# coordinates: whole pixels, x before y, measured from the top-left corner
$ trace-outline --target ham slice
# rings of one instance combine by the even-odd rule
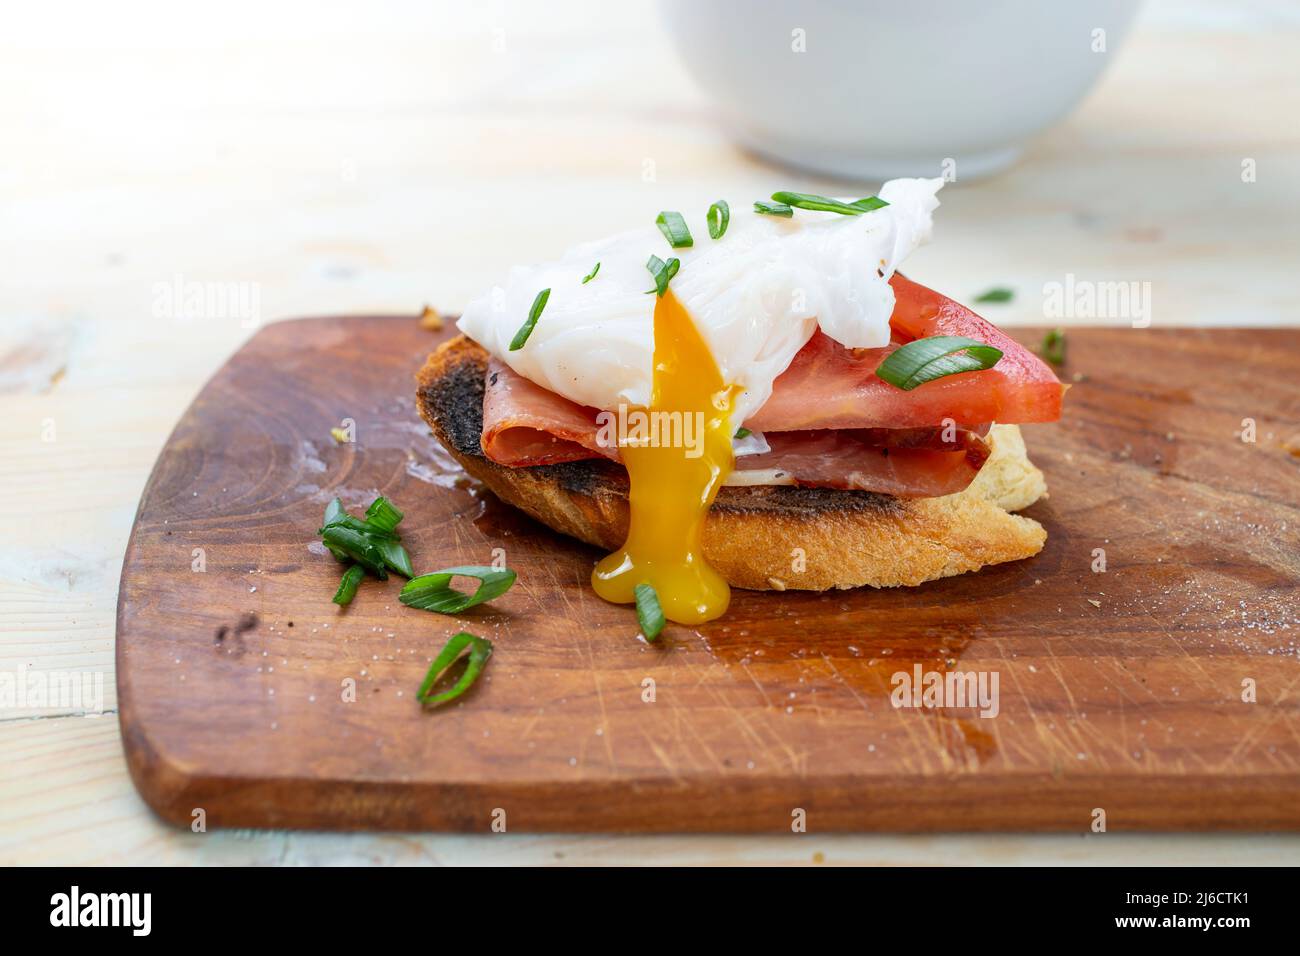
[[[948,435],[940,428],[809,430],[765,433],[770,452],[738,458],[730,484],[789,484],[870,491],[905,497],[929,497],[961,492],[973,479],[988,456],[987,425],[972,429],[955,427]],[[617,449],[602,447],[597,441],[597,410],[581,406],[541,388],[494,359],[489,364],[485,391],[482,447],[489,460],[513,467],[558,463],[600,457],[619,460]]]
[[[597,410],[580,405],[539,386],[515,372],[494,357],[489,360],[486,376],[481,445],[487,457],[498,464],[518,467],[565,462],[603,456],[618,460],[617,449],[602,448],[597,442]]]
[[[953,444],[959,451],[939,450],[938,430],[912,447],[869,443],[872,438],[890,437],[852,430],[821,430],[765,433],[771,452],[738,458],[729,484],[790,484],[877,492],[902,497],[935,497],[959,492],[968,486],[988,458],[991,449],[975,431],[959,431]]]
[[[968,486],[989,453],[983,438],[991,421],[1009,423],[1051,421],[1059,419],[1063,386],[1039,358],[962,305],[897,274],[890,280],[898,301],[891,319],[895,342],[884,349],[848,350],[818,330],[776,381],[770,399],[743,425],[766,436],[771,451],[738,459],[733,483],[787,483],[873,491],[900,496],[925,497],[954,493]],[[532,466],[601,457],[619,461],[618,449],[598,443],[598,409],[581,406],[530,382],[493,357],[488,367],[483,413],[482,447],[488,459],[506,466]],[[995,368],[949,376],[903,392],[873,374],[881,361],[902,343],[930,335],[962,335],[993,345],[1005,353]]]

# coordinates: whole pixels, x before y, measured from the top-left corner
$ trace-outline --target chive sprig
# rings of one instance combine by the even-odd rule
[[[990,369],[1001,359],[1003,352],[997,348],[967,337],[957,336],[934,336],[908,342],[888,355],[875,371],[877,377],[907,392],[927,382],[958,373]]]

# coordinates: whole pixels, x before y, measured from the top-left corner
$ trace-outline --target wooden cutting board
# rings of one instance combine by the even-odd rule
[[[406,317],[351,317],[292,321],[263,328],[208,384],[172,434],[146,487],[124,562],[118,610],[118,687],[125,752],[139,792],[166,819],[188,826],[201,809],[207,825],[468,830],[671,831],[909,830],[1053,829],[1088,832],[1103,815],[1107,829],[1293,828],[1300,825],[1300,358],[1293,331],[1083,329],[1070,332],[1065,421],[1024,429],[1032,458],[1046,472],[1051,497],[1028,510],[1050,533],[1039,557],[910,589],[819,594],[736,592],[728,616],[698,629],[670,626],[658,647],[639,642],[634,614],[596,599],[586,584],[596,551],[555,534],[471,485],[430,437],[414,408],[413,373],[441,338]],[[500,547],[520,581],[503,599],[453,619],[399,605],[400,580],[366,581],[348,610],[330,603],[341,569],[315,542],[324,504],[336,494],[358,513],[380,491],[407,512],[402,529],[417,570],[489,561]],[[414,696],[433,654],[461,628],[490,637],[496,650],[479,685],[452,707],[424,714]],[[895,674],[996,673],[999,713],[892,706]],[[336,444],[329,432],[346,418],[355,421],[355,444]]]

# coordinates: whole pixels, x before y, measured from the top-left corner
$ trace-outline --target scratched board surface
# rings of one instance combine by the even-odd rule
[[[413,318],[349,317],[291,321],[263,328],[206,386],[166,444],[143,496],[123,568],[118,615],[118,676],[124,746],[137,788],[164,818],[187,825],[200,807],[210,825],[485,830],[504,817],[509,830],[786,831],[802,820],[809,830],[1090,829],[1103,810],[1107,829],[1293,828],[1300,824],[1300,355],[1289,332],[1102,329],[1070,332],[1065,421],[1024,429],[1031,456],[1046,473],[1051,496],[1027,511],[1049,530],[1040,556],[911,589],[736,594],[726,618],[695,629],[670,625],[658,647],[639,642],[634,614],[596,599],[586,583],[597,551],[554,534],[470,483],[431,437],[415,411],[413,373],[448,331],[430,334]],[[418,571],[490,560],[501,548],[520,581],[505,597],[453,619],[401,606],[398,580],[365,582],[348,610],[330,603],[340,568],[315,540],[324,504],[336,494],[356,512],[382,491],[407,512],[401,529]],[[492,639],[496,650],[480,682],[456,705],[425,714],[414,697],[431,659],[448,637],[463,628]],[[975,673],[990,694],[985,707],[897,707],[901,674]],[[329,432],[351,418],[356,442],[338,444]]]

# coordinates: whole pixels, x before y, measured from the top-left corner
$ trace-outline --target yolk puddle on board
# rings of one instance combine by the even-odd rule
[[[730,417],[735,389],[724,382],[710,351],[684,308],[669,289],[655,303],[651,421],[661,423],[649,433],[662,440],[672,433],[692,440],[620,445],[620,453],[630,477],[630,526],[624,547],[599,562],[592,574],[592,587],[601,598],[618,604],[635,602],[634,587],[646,581],[654,587],[666,618],[682,624],[698,624],[721,616],[728,607],[731,592],[725,580],[703,560],[702,540],[705,518],[719,488],[734,466]],[[689,426],[671,429],[666,425],[675,413]],[[703,423],[702,437],[696,425]]]

